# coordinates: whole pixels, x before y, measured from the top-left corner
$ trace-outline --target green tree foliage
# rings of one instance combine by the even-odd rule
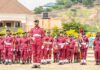
[[[71,29],[77,31],[75,32],[79,32],[81,24],[78,22],[72,22],[68,23],[62,23],[63,30],[66,31]],[[82,27],[82,29],[83,29],[83,28]]]
[[[82,0],[83,5],[85,5],[87,7],[92,7],[94,3],[94,0]]]
[[[66,0],[64,4],[65,6],[65,8],[70,8],[73,4],[71,0]]]
[[[34,9],[35,14],[41,14],[44,10],[42,9],[44,8],[40,6],[40,7]]]
[[[59,28],[56,26],[54,26],[52,30],[51,35],[51,36],[55,37],[53,36],[58,36],[59,34]]]
[[[69,23],[62,23],[63,31],[66,31],[71,29],[76,31],[77,32],[81,31],[80,30],[80,26],[82,31],[83,30],[87,32],[97,32],[98,30],[99,29],[95,26],[87,24],[81,24],[78,22],[71,22]]]
[[[39,7],[34,9],[35,14],[41,14],[43,12],[51,12],[53,10],[51,8],[47,8],[45,9],[41,6]]]
[[[52,8],[56,9],[69,8],[73,5],[74,5],[79,3],[86,6],[87,7],[92,7],[94,3],[94,0],[56,0],[56,5]]]
[[[51,8],[48,8],[44,9],[44,12],[51,12],[53,10]]]

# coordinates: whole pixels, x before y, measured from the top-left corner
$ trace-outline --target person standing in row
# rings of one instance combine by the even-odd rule
[[[0,34],[0,64],[4,62],[4,54],[3,56],[4,52],[4,43],[3,34]]]
[[[94,48],[94,52],[95,56],[96,65],[100,65],[100,33],[98,33],[97,32],[96,37],[93,43]]]
[[[39,25],[39,20],[35,20],[34,23],[35,21],[35,27],[30,30],[30,37],[31,39],[30,44],[33,49],[32,51],[33,53],[33,60],[34,58],[33,62],[34,64],[32,68],[40,68],[41,58],[40,54],[41,56],[41,51],[42,41],[43,37],[45,36],[43,28],[40,28]]]
[[[13,61],[14,63],[18,63],[18,42],[15,32],[13,35],[13,52],[15,57],[14,57]]]
[[[72,41],[72,37],[71,35],[70,39],[69,52],[69,57],[70,55],[69,60],[69,61],[67,62],[72,63],[73,58],[74,54],[75,41],[73,39]]]
[[[65,38],[66,40],[65,44],[65,48],[64,52],[65,50],[65,56],[64,54],[65,58],[65,63],[68,63],[69,57],[69,50],[70,40],[67,36],[67,34],[65,34]]]
[[[49,35],[45,35],[43,39],[43,44],[41,48],[41,64],[47,64],[47,53],[48,43],[49,37],[47,36]],[[46,32],[44,33],[46,34]]]
[[[21,44],[20,49],[21,58],[22,64],[25,64],[27,60],[27,53],[28,43],[28,39],[26,35],[26,31],[25,33],[24,31],[23,36],[20,41]]]
[[[56,40],[57,40],[58,51],[59,59],[59,63],[60,65],[64,64],[64,51],[65,41],[66,41],[64,36],[63,38],[63,32],[60,32],[60,36],[58,36]]]
[[[50,32],[51,31],[47,32],[47,35],[49,39],[48,41],[47,54],[47,62],[48,64],[51,63],[51,58],[52,50],[53,42],[53,38],[54,37],[50,36]]]
[[[55,64],[58,60],[58,48],[56,40],[56,35],[53,40],[53,58]]]
[[[80,42],[81,44],[80,48],[81,47],[80,49],[81,51],[81,65],[86,65],[86,59],[88,46],[88,37],[84,34],[86,33],[82,33],[82,37],[80,41],[82,42]]]
[[[12,64],[13,58],[13,38],[11,36],[10,30],[6,30],[6,33],[7,35],[4,40],[5,48],[5,64],[7,65],[8,64]]]

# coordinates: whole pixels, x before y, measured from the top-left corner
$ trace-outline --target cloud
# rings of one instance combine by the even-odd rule
[[[32,10],[36,7],[41,6],[50,2],[55,2],[57,0],[17,0],[24,5],[26,7],[31,10]]]

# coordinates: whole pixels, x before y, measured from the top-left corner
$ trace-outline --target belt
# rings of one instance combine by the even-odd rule
[[[68,43],[66,42],[66,44],[70,44]]]
[[[86,45],[86,43],[81,43],[82,45]]]
[[[48,44],[48,42],[44,41],[44,43]]]
[[[11,45],[11,43],[6,43],[8,42],[4,41],[5,45]]]
[[[64,45],[66,43],[58,43],[58,45]]]
[[[54,44],[52,42],[48,42],[48,44]]]
[[[41,37],[41,35],[37,34],[33,34],[33,36],[37,36]]]

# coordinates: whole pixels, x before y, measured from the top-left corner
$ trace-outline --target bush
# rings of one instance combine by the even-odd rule
[[[82,0],[83,5],[85,5],[87,7],[93,7],[94,3],[94,0]]]
[[[71,0],[66,0],[65,4],[64,2],[65,8],[70,8],[73,4]]]
[[[44,10],[42,9],[44,8],[40,6],[40,7],[34,9],[34,13],[37,14],[41,14]]]
[[[52,30],[51,35],[52,36],[54,37],[59,35],[59,28],[56,26],[54,26]]]

